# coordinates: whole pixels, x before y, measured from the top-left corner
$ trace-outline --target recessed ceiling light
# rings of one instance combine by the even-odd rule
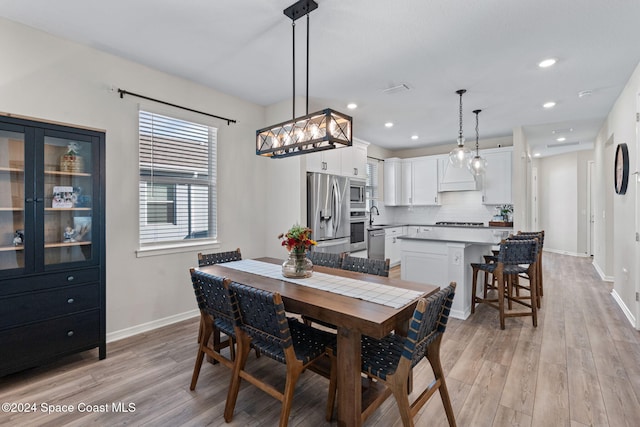
[[[395,125],[391,122],[387,122],[386,124],[385,122],[385,127],[390,128],[394,126]]]
[[[565,128],[561,129],[558,129],[552,130],[551,134],[565,133],[574,131],[573,130],[573,128]]]
[[[416,140],[420,137],[417,135],[412,135],[411,138],[412,140]]]
[[[347,103],[347,108],[350,109],[355,109],[357,108],[357,104],[355,103],[349,103],[348,105]]]
[[[550,101],[543,104],[543,108],[548,109],[553,108],[556,104],[555,102],[551,101]]]
[[[541,155],[541,153],[537,152],[532,155],[535,157],[540,157]]]
[[[556,139],[556,141],[561,142],[565,141],[566,139],[566,137],[560,137]]]
[[[552,66],[556,63],[556,59],[552,58],[548,58],[538,63],[538,66],[541,68],[547,68]]]

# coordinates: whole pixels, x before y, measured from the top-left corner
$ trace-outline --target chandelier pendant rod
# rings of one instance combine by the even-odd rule
[[[295,106],[295,93],[296,89],[295,82],[295,75],[296,71],[295,62],[295,22],[296,21],[292,20],[292,83],[293,81],[292,90],[293,95],[292,98],[292,120],[295,120],[296,115]]]

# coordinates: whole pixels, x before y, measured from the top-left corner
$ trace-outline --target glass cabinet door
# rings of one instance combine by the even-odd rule
[[[94,192],[93,150],[95,145],[88,140],[45,135],[44,140],[44,192],[43,196],[44,210],[44,267],[51,265],[92,260],[93,256],[92,239],[93,200]]]
[[[25,268],[25,156],[25,133],[0,130],[0,270],[21,269]]]

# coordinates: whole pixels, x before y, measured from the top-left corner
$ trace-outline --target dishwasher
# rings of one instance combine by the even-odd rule
[[[385,260],[385,229],[374,229],[368,231],[367,254],[369,259]]]

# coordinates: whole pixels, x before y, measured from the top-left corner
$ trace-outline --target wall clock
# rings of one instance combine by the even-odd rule
[[[622,143],[617,145],[614,164],[614,176],[615,190],[617,194],[625,194],[627,189],[629,176],[629,161],[628,148],[626,143]]]

